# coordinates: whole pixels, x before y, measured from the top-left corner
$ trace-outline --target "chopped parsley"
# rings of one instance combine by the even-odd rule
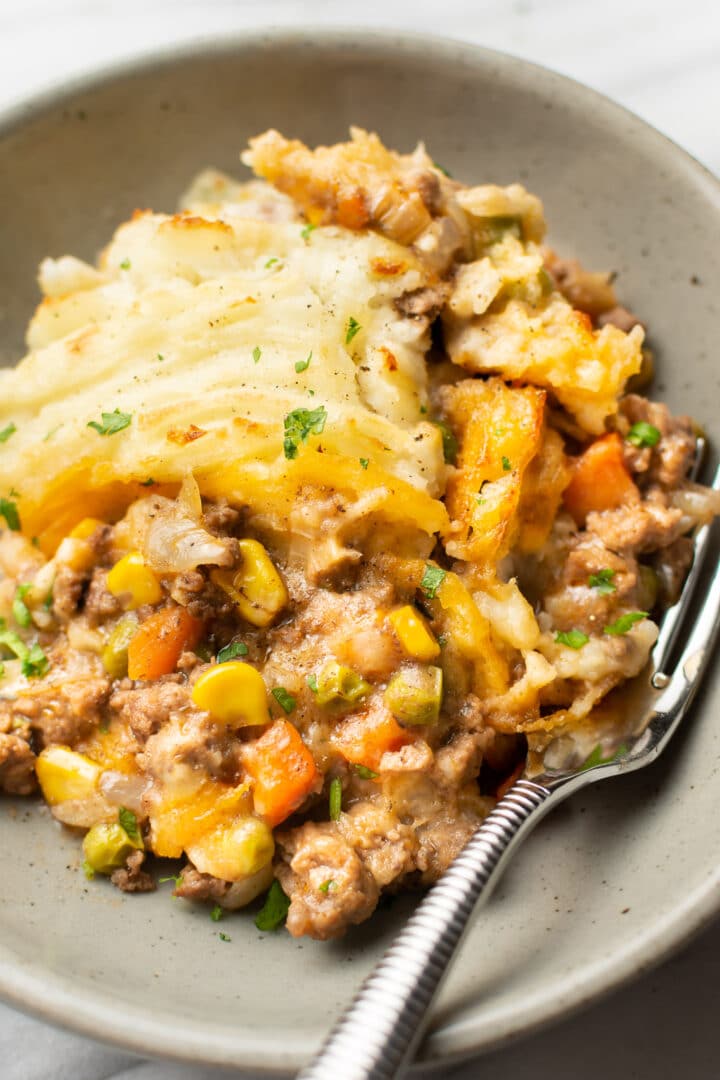
[[[281,707],[285,713],[289,715],[296,707],[296,698],[283,687],[276,687],[271,690],[272,695]]]
[[[246,656],[248,653],[248,648],[243,642],[232,642],[218,651],[217,658],[218,665],[234,659],[239,656]]]
[[[121,827],[124,829],[131,841],[142,846],[142,840],[136,816],[132,811],[124,807],[120,807],[118,814],[118,821]]]
[[[433,166],[444,175],[449,178],[452,178],[452,174],[444,167],[440,164],[434,160]]]
[[[329,814],[330,820],[337,821],[340,817],[342,809],[342,784],[340,779],[336,777],[331,780],[329,790]]]
[[[49,430],[43,438],[43,442],[49,441],[54,435],[63,425],[62,423],[57,425],[52,429]]]
[[[85,876],[88,881],[92,881],[95,876],[95,871],[88,861],[84,860],[81,865],[82,870]]]
[[[512,471],[512,464],[507,456],[503,455],[501,459],[502,465],[504,471]]]
[[[337,888],[337,884],[333,879],[329,879],[322,883],[318,888],[320,892],[326,894],[332,889],[334,892]]]
[[[217,903],[212,909],[210,913],[210,917],[213,922],[219,922],[223,917],[224,912],[222,907]]]
[[[626,438],[630,443],[639,448],[652,448],[658,444],[661,438],[661,433],[659,429],[653,425],[645,421],[639,421],[631,426]]]
[[[443,421],[436,420],[432,422],[439,428],[441,433],[444,459],[446,463],[454,465],[457,461],[458,447],[458,442],[451,428]]]
[[[615,571],[608,568],[602,568],[597,572],[589,575],[588,582],[589,586],[596,589],[600,595],[608,595],[616,591],[617,587],[614,583]]]
[[[163,354],[158,353],[156,356],[156,361],[159,362],[164,362],[165,358]]]
[[[259,346],[254,346],[252,353],[252,357],[255,364],[259,362],[261,358],[262,352]]]
[[[624,635],[631,629],[634,624],[642,620],[648,616],[648,612],[638,611],[626,613],[622,615],[613,623],[604,627],[603,633],[610,635]]]
[[[9,499],[4,498],[0,498],[0,515],[4,518],[9,529],[13,531],[19,531],[21,527],[19,514],[16,503]]]
[[[22,674],[27,677],[41,677],[45,675],[49,667],[49,662],[47,657],[42,649],[38,644],[34,644],[28,651],[24,657],[20,657],[22,661],[21,668]]]
[[[0,432],[0,443],[4,443],[18,430],[15,424],[11,422],[4,428]]]
[[[426,415],[428,411],[427,406],[423,404],[424,405],[420,405],[420,409],[419,410],[421,415]]]
[[[364,458],[360,457],[359,460],[361,467],[365,470],[367,470],[369,464],[369,460],[368,458]]]
[[[132,414],[128,413],[123,413],[118,407],[112,412],[101,412],[102,422],[93,421],[88,422],[87,426],[94,429],[100,436],[109,436],[117,433],[125,429],[131,424]]]
[[[260,931],[274,931],[284,922],[290,905],[290,900],[284,892],[276,878],[272,883],[265,899],[264,905],[256,917],[255,924]]]
[[[280,261],[278,257],[272,257],[268,259],[264,265],[265,270],[271,268]]]
[[[119,265],[121,270],[129,270],[131,267],[131,263],[130,259],[126,257],[121,262]]]
[[[314,224],[308,222],[303,228],[300,233],[303,240],[308,241],[311,233],[318,227]]]
[[[312,356],[312,352],[311,350],[307,357],[304,361],[297,361],[295,364],[295,371],[298,373],[304,372],[309,367]]]
[[[424,572],[420,585],[428,599],[432,599],[436,598],[438,590],[446,576],[447,572],[441,568],[427,563]]]
[[[231,942],[232,939],[226,934],[223,932],[219,932],[218,935],[219,939],[224,942]]]
[[[32,621],[30,611],[23,599],[32,588],[32,584],[23,584],[17,586],[12,606],[13,617],[20,627],[26,628],[30,626]]]
[[[558,643],[564,645],[573,649],[578,650],[588,643],[589,639],[588,635],[581,631],[573,629],[566,632],[560,631],[556,633],[555,640]]]
[[[306,681],[308,686],[315,695],[318,691],[317,678],[314,674],[307,677]]]
[[[311,434],[321,434],[324,429],[328,413],[323,405],[313,410],[301,409],[292,410],[284,419],[284,441],[283,445],[285,457],[290,460],[296,458],[300,442],[306,442]]]
[[[353,339],[362,328],[360,323],[355,318],[351,316],[348,321],[348,323],[345,338],[345,345],[350,344]]]
[[[167,883],[169,881],[173,881],[176,888],[181,884],[182,880],[182,875],[179,874],[158,878],[159,884]]]
[[[141,486],[147,486],[145,487],[153,486],[157,483],[152,477],[148,477],[147,479],[141,482]]]
[[[366,766],[361,764],[355,764],[353,767],[356,773],[361,779],[370,780],[378,778],[379,774]]]

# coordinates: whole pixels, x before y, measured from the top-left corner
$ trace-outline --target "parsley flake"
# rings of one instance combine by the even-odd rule
[[[300,442],[306,442],[311,434],[321,434],[324,429],[327,417],[327,411],[322,405],[314,410],[298,409],[292,411],[284,419],[284,441],[283,446],[285,457],[290,460],[296,458]]]
[[[261,358],[262,352],[259,346],[254,346],[252,353],[252,357],[255,364],[259,362]]]
[[[152,477],[148,477],[145,481],[140,482],[140,486],[144,486],[146,487],[153,486],[157,483]]]
[[[329,790],[329,814],[330,820],[337,821],[340,817],[342,810],[342,784],[340,779],[336,777],[331,780]]]
[[[224,942],[231,942],[232,939],[226,934],[223,932],[219,932],[218,935],[219,939]]]
[[[158,353],[156,356],[156,361],[159,362],[164,362],[165,358],[163,354]]]
[[[256,917],[255,924],[260,931],[266,932],[276,930],[285,920],[290,904],[290,900],[284,892],[279,882],[274,879],[266,896],[264,905]]]
[[[626,437],[627,441],[639,448],[651,448],[657,445],[661,438],[661,433],[659,429],[653,425],[645,421],[641,421],[632,425]]]
[[[642,620],[648,616],[648,612],[638,611],[626,613],[620,616],[614,623],[604,627],[603,633],[610,635],[624,635],[631,629],[634,624]]]
[[[169,881],[173,881],[176,889],[182,883],[182,875],[178,874],[179,875],[173,875],[162,877],[158,879],[159,884],[167,883]]]
[[[616,591],[617,586],[612,582],[616,572],[608,568],[602,568],[597,572],[589,575],[588,582],[589,586],[596,589],[600,595],[608,595]]]
[[[454,465],[457,461],[458,447],[458,442],[450,426],[443,421],[436,420],[432,422],[439,428],[441,433],[444,459],[446,464]]]
[[[421,581],[420,586],[428,599],[435,599],[439,588],[446,577],[447,572],[443,569],[428,563],[425,567],[424,573]]]
[[[239,656],[246,656],[248,653],[248,648],[243,642],[232,642],[219,650],[217,656],[218,665],[234,659]]]
[[[601,744],[597,744],[580,767],[582,771],[589,769],[601,764],[606,764],[616,760],[628,751],[628,746],[623,743],[618,748],[615,753],[608,756],[604,755]]]
[[[314,224],[308,223],[301,229],[300,235],[306,242],[309,240],[310,234],[318,227]]]
[[[270,257],[264,265],[264,269],[269,269],[280,262],[279,257]]]
[[[364,458],[360,457],[359,460],[361,467],[365,470],[367,470],[369,464],[369,460],[368,458]]]
[[[507,456],[503,455],[501,459],[502,465],[504,471],[512,471],[512,464]]]
[[[573,629],[565,632],[561,631],[557,632],[555,638],[556,642],[576,650],[578,650],[588,643],[589,639],[588,635],[581,631]]]
[[[5,443],[11,436],[11,435],[17,431],[17,428],[15,424],[11,422],[4,428],[0,432],[0,443]]]
[[[318,690],[317,682],[317,678],[314,674],[307,677],[306,681],[308,686],[313,693],[317,694]]]
[[[353,767],[355,772],[361,779],[370,780],[378,778],[379,774],[366,766],[361,764],[355,764]]]
[[[26,656],[22,657],[21,671],[24,676],[29,677],[40,677],[44,676],[49,668],[49,662],[47,657],[42,649],[38,644],[34,644],[28,651]]]
[[[132,418],[132,414],[128,413],[123,413],[118,407],[112,412],[101,412],[102,423],[95,421],[88,422],[87,426],[94,429],[100,436],[109,436],[117,433],[125,429],[131,424]]]
[[[285,713],[289,715],[296,707],[296,698],[283,687],[276,687],[271,690],[272,695],[281,707]]]
[[[312,356],[312,352],[311,350],[307,357],[304,361],[297,361],[295,364],[295,371],[298,373],[304,372],[309,367]]]
[[[345,344],[348,345],[362,328],[360,323],[355,318],[351,316],[348,321],[348,323],[345,338]]]
[[[212,909],[210,913],[210,917],[212,921],[216,922],[220,921],[223,917],[224,912],[222,907],[217,903]]]
[[[21,527],[19,514],[16,503],[9,499],[4,498],[0,498],[0,515],[4,518],[9,529],[13,531],[19,531]]]
[[[334,892],[337,888],[337,884],[333,879],[329,879],[322,883],[318,888],[320,892],[326,894],[332,889]]]
[[[118,821],[120,825],[125,831],[132,842],[141,847],[143,846],[136,815],[130,810],[124,807],[120,807],[118,813]]]
[[[119,265],[121,270],[129,270],[131,267],[131,263],[130,259],[126,257],[121,261]]]
[[[17,586],[12,606],[13,617],[20,627],[26,628],[31,625],[31,613],[24,600],[25,597],[32,587],[32,584],[22,584]]]

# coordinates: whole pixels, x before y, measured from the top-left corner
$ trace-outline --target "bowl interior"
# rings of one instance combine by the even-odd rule
[[[455,43],[375,34],[312,34],[246,36],[114,72],[15,112],[0,130],[0,204],[5,208],[0,256],[0,360],[7,364],[21,356],[24,327],[37,299],[36,266],[45,254],[94,257],[114,229],[135,207],[171,210],[193,172],[208,164],[239,174],[238,153],[249,136],[271,126],[315,144],[343,138],[351,122],[378,131],[388,144],[405,150],[423,138],[435,160],[465,181],[522,182],[544,199],[554,246],[594,267],[616,270],[620,295],[645,320],[660,363],[654,393],[695,416],[718,444],[717,294],[711,286],[720,280],[720,200],[717,184],[682,152],[623,111],[576,85],[523,62]],[[79,845],[32,802],[2,803],[3,903],[0,907],[0,990],[15,1002],[65,1024],[144,1050],[207,1063],[289,1069],[308,1056],[406,915],[412,901],[400,898],[340,943],[294,942],[286,934],[260,935],[247,913],[225,918],[223,942],[206,912],[170,899],[170,883],[153,896],[126,897],[79,874]],[[720,683],[712,674],[690,723],[667,759],[651,769],[579,795],[542,825],[512,864],[489,903],[480,909],[435,1009],[423,1056],[432,1060],[497,1044],[578,1006],[660,956],[715,911],[720,877],[720,822],[712,795],[719,756],[717,713]]]

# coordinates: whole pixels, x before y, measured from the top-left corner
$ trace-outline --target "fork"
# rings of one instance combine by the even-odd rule
[[[639,732],[611,758],[590,767],[548,768],[531,779],[520,777],[500,800],[445,873],[423,899],[391,947],[363,983],[354,1000],[337,1021],[316,1057],[298,1075],[297,1080],[390,1080],[404,1074],[421,1039],[429,1010],[480,897],[486,898],[518,844],[548,811],[578,790],[601,779],[638,769],[654,761],[667,745],[690,706],[707,667],[720,620],[720,564],[716,566],[704,598],[676,663],[672,665],[710,547],[711,525],[702,526],[695,535],[693,563],[678,601],[665,614],[651,659],[646,712],[634,729]],[[700,439],[692,476],[699,471],[703,447]],[[720,491],[720,466],[711,486]]]

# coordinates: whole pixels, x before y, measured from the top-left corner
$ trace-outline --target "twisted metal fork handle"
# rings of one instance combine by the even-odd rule
[[[426,1015],[463,935],[477,900],[492,884],[510,852],[550,806],[551,790],[533,781],[519,780],[497,805],[439,881],[431,889],[332,1030],[316,1058],[298,1074],[298,1080],[392,1080],[409,1064],[422,1033]]]

